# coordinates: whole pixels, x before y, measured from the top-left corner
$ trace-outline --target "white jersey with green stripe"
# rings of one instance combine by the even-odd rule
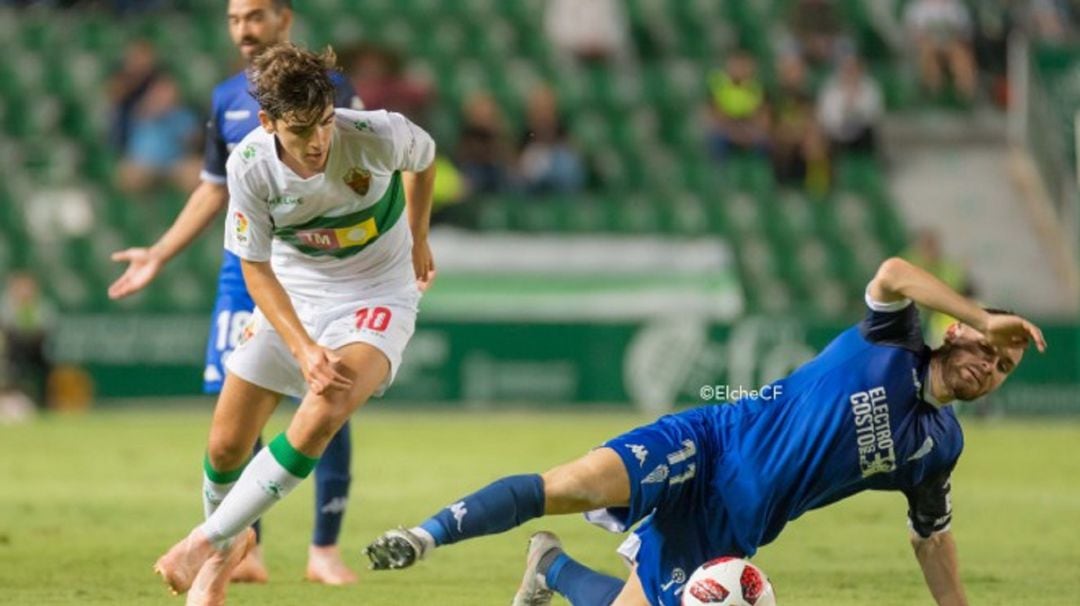
[[[246,261],[270,261],[276,276],[293,299],[328,302],[393,294],[414,282],[411,260],[412,239],[407,221],[403,219],[405,203],[401,172],[425,170],[435,158],[435,144],[428,134],[399,113],[337,109],[326,170],[307,179],[299,177],[279,159],[274,135],[259,127],[246,136],[232,151],[226,166],[230,199],[225,234],[225,248]]]

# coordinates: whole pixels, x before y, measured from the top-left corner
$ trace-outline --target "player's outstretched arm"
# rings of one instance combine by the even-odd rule
[[[259,262],[242,259],[242,270],[246,285],[256,305],[283,339],[298,362],[312,392],[318,395],[331,388],[347,389],[353,382],[338,371],[338,364],[341,358],[332,351],[317,344],[305,330],[287,294],[274,273],[269,262]]]
[[[960,578],[956,546],[951,532],[947,530],[933,534],[927,538],[913,536],[912,545],[928,587],[938,606],[967,606],[967,601]]]
[[[184,249],[207,227],[228,202],[228,192],[225,184],[216,184],[203,181],[192,193],[172,225],[150,248],[136,247],[113,253],[111,259],[117,262],[127,262],[128,266],[124,273],[109,286],[108,293],[110,298],[119,299],[138,292],[152,282],[167,262]]]
[[[1041,331],[1033,324],[1017,315],[990,314],[975,302],[961,295],[929,273],[902,259],[893,257],[883,262],[868,287],[869,294],[874,300],[885,303],[897,301],[908,298],[923,306],[949,315],[982,332],[994,346],[1022,346],[1033,341],[1040,352],[1045,351],[1046,344]]]
[[[436,165],[434,161],[425,169],[418,172],[403,172],[403,183],[406,195],[408,219],[414,241],[412,254],[415,274],[418,285],[423,292],[435,277],[435,263],[428,241],[434,189]]]

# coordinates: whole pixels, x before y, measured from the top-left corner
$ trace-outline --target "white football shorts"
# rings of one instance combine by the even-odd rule
[[[374,395],[381,396],[393,381],[400,366],[404,350],[414,332],[420,294],[413,289],[396,296],[329,306],[294,303],[297,314],[308,333],[320,346],[335,350],[352,343],[367,343],[377,348],[386,356],[390,364],[389,375]],[[283,340],[260,310],[256,309],[236,348],[226,361],[228,371],[251,383],[281,394],[301,398],[309,390],[298,363]]]

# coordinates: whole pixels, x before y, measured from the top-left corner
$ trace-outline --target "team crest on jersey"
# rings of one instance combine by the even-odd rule
[[[234,215],[234,224],[236,240],[242,244],[248,244],[248,239],[249,221],[245,215],[241,212],[237,211]]]
[[[372,174],[368,171],[359,167],[354,167],[344,175],[343,180],[357,195],[362,196],[366,195],[370,188]]]

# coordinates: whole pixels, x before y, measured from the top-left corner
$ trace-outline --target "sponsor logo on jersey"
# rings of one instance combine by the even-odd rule
[[[853,413],[859,462],[863,478],[882,473],[887,473],[896,469],[896,458],[890,423],[889,410],[885,388],[880,386],[853,394],[849,400]]]
[[[358,195],[362,196],[366,195],[370,188],[371,182],[371,173],[363,168],[357,167],[352,168],[344,175],[343,180],[347,186],[351,189]]]
[[[361,132],[367,131],[374,132],[374,130],[369,120],[358,120],[353,122],[353,126],[357,130]]]
[[[239,211],[234,212],[234,226],[236,241],[242,244],[247,244],[249,240],[248,236],[249,226],[249,221],[245,215]]]
[[[250,110],[244,109],[240,110],[227,110],[224,115],[225,120],[230,121],[235,121],[244,120],[248,119],[251,115]]]
[[[639,467],[644,465],[648,456],[648,451],[643,444],[626,444],[626,446],[639,461]]]
[[[334,250],[363,245],[378,236],[378,230],[374,218],[370,218],[356,225],[343,228],[326,228],[297,231],[295,236],[305,245],[324,250]]]
[[[268,205],[272,208],[280,206],[299,206],[303,204],[303,200],[302,197],[296,196],[283,195],[270,198],[268,201]]]
[[[243,160],[248,161],[252,160],[255,156],[257,152],[256,148],[253,144],[249,144],[244,147],[240,154]]]

